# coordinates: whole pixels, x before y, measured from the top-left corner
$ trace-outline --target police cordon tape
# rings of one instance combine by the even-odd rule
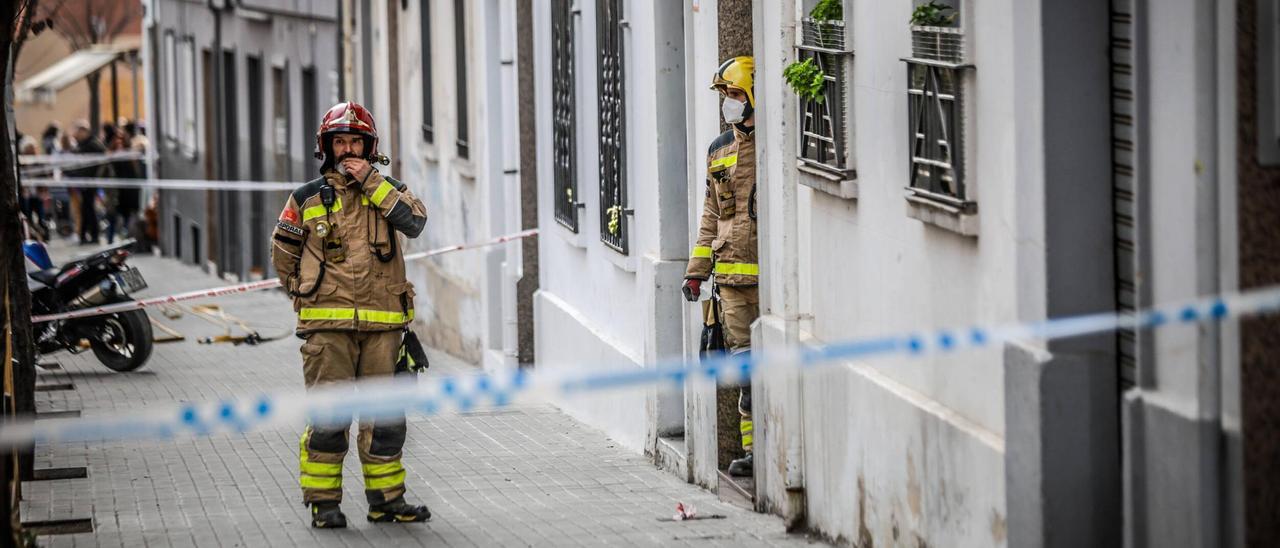
[[[693,364],[683,359],[656,362],[637,369],[627,366],[620,372],[583,372],[581,368],[517,369],[482,375],[414,376],[347,384],[313,391],[234,395],[218,401],[158,406],[126,413],[68,419],[13,421],[0,430],[0,448],[42,443],[143,440],[170,440],[182,436],[205,436],[218,433],[241,434],[262,428],[299,426],[302,421],[341,423],[356,415],[363,420],[394,417],[409,410],[431,415],[450,410],[465,412],[481,407],[502,406],[554,396],[570,396],[694,381],[739,384],[767,370],[797,372],[831,364],[891,356],[917,357],[987,348],[1013,341],[1061,339],[1122,330],[1217,322],[1280,311],[1280,285],[1253,290],[1162,305],[1131,314],[1102,313],[1015,324],[906,332],[805,348],[795,347],[705,358]]]
[[[125,151],[121,152],[95,153],[76,153],[32,155],[26,154],[18,156],[19,166],[40,166],[74,164],[84,164],[105,163],[128,160],[140,160],[145,159],[144,153],[133,151]]]
[[[291,191],[301,186],[297,183],[270,181],[215,181],[200,179],[132,179],[110,178],[83,178],[66,177],[58,179],[48,178],[24,178],[23,185],[30,187],[69,188],[141,188],[187,190],[265,191]]]
[[[31,320],[34,323],[88,317],[146,308],[172,303],[244,293],[280,287],[279,277],[266,280],[199,290],[176,294],[88,308],[53,314],[33,316]],[[406,262],[458,251],[492,246],[538,235],[537,228],[523,231],[504,235],[487,240],[473,243],[449,246],[405,255]]]
[[[144,153],[129,151],[98,154],[67,154],[45,155],[19,155],[19,162],[24,179],[40,175],[48,175],[60,170],[68,170],[84,168],[124,161],[145,160]]]

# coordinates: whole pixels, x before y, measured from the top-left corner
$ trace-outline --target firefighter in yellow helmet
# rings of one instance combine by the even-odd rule
[[[304,377],[307,388],[369,378],[388,377],[394,373],[404,330],[413,317],[414,286],[406,280],[401,235],[412,239],[420,234],[427,220],[424,205],[402,183],[379,173],[369,162],[377,156],[378,136],[371,113],[356,103],[338,103],[326,113],[316,134],[316,157],[323,160],[320,177],[295,189],[287,200],[272,236],[272,261],[286,290],[294,297],[294,309],[298,314],[297,335],[305,340],[301,347]],[[403,416],[361,421],[357,440],[371,522],[417,522],[430,518],[428,508],[405,503],[405,470],[400,462],[407,429]],[[300,480],[304,503],[311,506],[313,528],[345,528],[347,519],[340,510],[343,461],[348,448],[351,416],[308,424],[300,441]]]
[[[750,326],[758,316],[758,262],[754,114],[755,104],[753,86],[754,63],[752,57],[742,56],[727,60],[718,68],[712,80],[711,88],[722,94],[722,119],[732,127],[712,141],[707,158],[707,187],[698,236],[690,257],[682,290],[687,300],[696,302],[701,292],[701,285],[713,275],[721,311],[718,320],[723,328],[726,348],[732,353],[750,352]],[[743,385],[739,399],[740,426],[745,457],[732,462],[729,468],[730,475],[753,476],[751,397],[750,385]]]

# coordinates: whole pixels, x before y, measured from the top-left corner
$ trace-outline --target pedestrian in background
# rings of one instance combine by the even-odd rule
[[[79,187],[79,211],[80,215],[79,230],[80,243],[84,245],[97,244],[100,236],[100,222],[96,209],[96,204],[99,188],[95,186]],[[105,154],[106,149],[102,142],[93,134],[87,121],[79,120],[74,124],[76,143],[76,154]],[[67,171],[67,176],[81,178],[100,178],[108,176],[111,172],[110,164],[103,163]]]
[[[108,221],[107,238],[108,244],[114,243],[116,232],[131,235],[133,221],[140,204],[140,190],[135,188],[109,188],[106,193],[108,197],[106,211]],[[138,179],[137,161],[130,159],[112,161],[111,166],[114,178],[127,179]],[[121,127],[115,127],[113,136],[108,146],[108,151],[116,155],[130,152],[130,140],[126,131]]]

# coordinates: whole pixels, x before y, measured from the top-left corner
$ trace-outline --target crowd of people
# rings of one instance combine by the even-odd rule
[[[102,188],[91,184],[75,188],[22,185],[21,209],[37,232],[46,236],[54,231],[65,237],[77,239],[82,246],[99,244],[105,232],[107,244],[114,244],[117,237],[154,241],[156,236],[154,225],[142,216],[142,191],[137,188]],[[33,156],[44,155],[50,158],[44,162],[24,163],[23,168],[32,178],[141,179],[146,177],[146,165],[143,160],[134,158],[109,161],[62,164],[57,156],[65,156],[69,159],[78,154],[98,155],[110,153],[134,152],[144,156],[150,144],[142,124],[121,118],[116,124],[104,123],[96,134],[86,120],[76,120],[66,132],[58,122],[50,123],[39,138],[18,134],[19,154]]]

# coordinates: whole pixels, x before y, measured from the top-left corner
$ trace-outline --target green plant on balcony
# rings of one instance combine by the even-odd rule
[[[954,7],[934,1],[930,1],[929,3],[920,5],[913,10],[910,21],[910,24],[917,26],[924,26],[945,27],[954,25],[956,19],[958,14]]]
[[[825,72],[815,63],[813,58],[808,58],[802,61],[798,60],[793,62],[784,68],[783,75],[784,79],[791,88],[801,99],[821,103],[825,100],[823,89],[826,77]],[[820,24],[824,22],[843,20],[843,5],[842,0],[820,0],[809,13],[810,18],[818,24],[819,44],[826,44],[830,41],[824,34],[831,31]]]

